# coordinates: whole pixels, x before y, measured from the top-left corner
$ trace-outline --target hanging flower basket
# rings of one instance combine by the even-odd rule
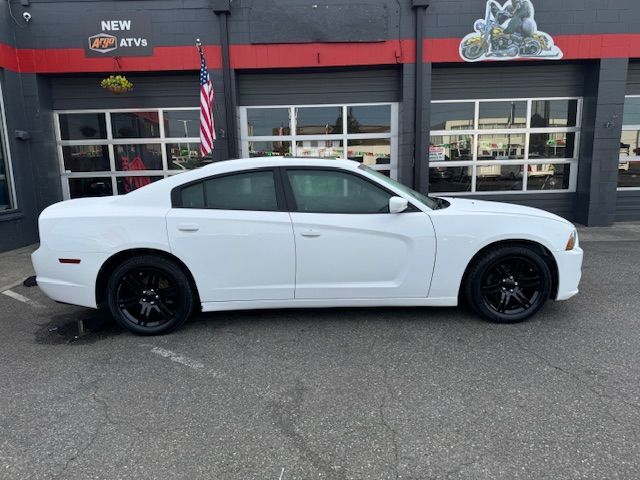
[[[133,85],[125,76],[121,75],[111,75],[101,81],[100,86],[105,89],[115,94],[121,94],[132,90]]]

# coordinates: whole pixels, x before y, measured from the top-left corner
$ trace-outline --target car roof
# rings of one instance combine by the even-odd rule
[[[242,170],[248,168],[270,167],[279,166],[326,166],[330,167],[355,168],[360,164],[356,161],[340,159],[329,159],[301,157],[266,156],[268,157],[256,157],[222,161],[210,164],[203,168],[208,169],[212,169],[216,167],[233,167],[228,170]]]

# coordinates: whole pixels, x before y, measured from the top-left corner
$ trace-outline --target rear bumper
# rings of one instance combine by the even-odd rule
[[[64,303],[93,308],[97,308],[95,286],[97,275],[102,265],[107,258],[107,254],[97,253],[77,253],[53,251],[45,246],[41,246],[31,256],[39,287],[47,296],[56,301]],[[68,264],[60,263],[59,258],[70,258],[77,258],[81,260],[79,264]]]
[[[558,270],[558,275],[559,279],[556,300],[566,300],[577,294],[579,290],[578,288],[582,273],[583,250],[577,246],[573,250],[554,252],[553,254],[557,264]]]

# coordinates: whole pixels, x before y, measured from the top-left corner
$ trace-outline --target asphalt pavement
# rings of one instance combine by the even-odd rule
[[[0,295],[0,479],[9,479],[455,479],[640,479],[640,240],[595,232],[581,237],[586,254],[581,294],[566,302],[550,302],[532,321],[515,325],[489,324],[458,308],[427,308],[286,310],[201,314],[172,335],[142,338],[121,330],[101,312],[52,303],[35,287],[16,286]]]

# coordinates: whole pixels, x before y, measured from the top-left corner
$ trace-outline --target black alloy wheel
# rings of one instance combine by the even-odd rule
[[[549,298],[551,289],[551,273],[548,265],[542,255],[530,248],[518,246],[505,246],[489,252],[477,260],[468,273],[465,291],[467,302],[483,317],[492,321],[507,323],[519,322],[528,318],[537,312]]]
[[[194,296],[187,276],[176,264],[162,257],[149,255],[128,259],[112,273],[108,283],[108,305],[112,315],[122,326],[137,334],[150,335],[167,333],[181,325],[190,315],[194,307]]]

